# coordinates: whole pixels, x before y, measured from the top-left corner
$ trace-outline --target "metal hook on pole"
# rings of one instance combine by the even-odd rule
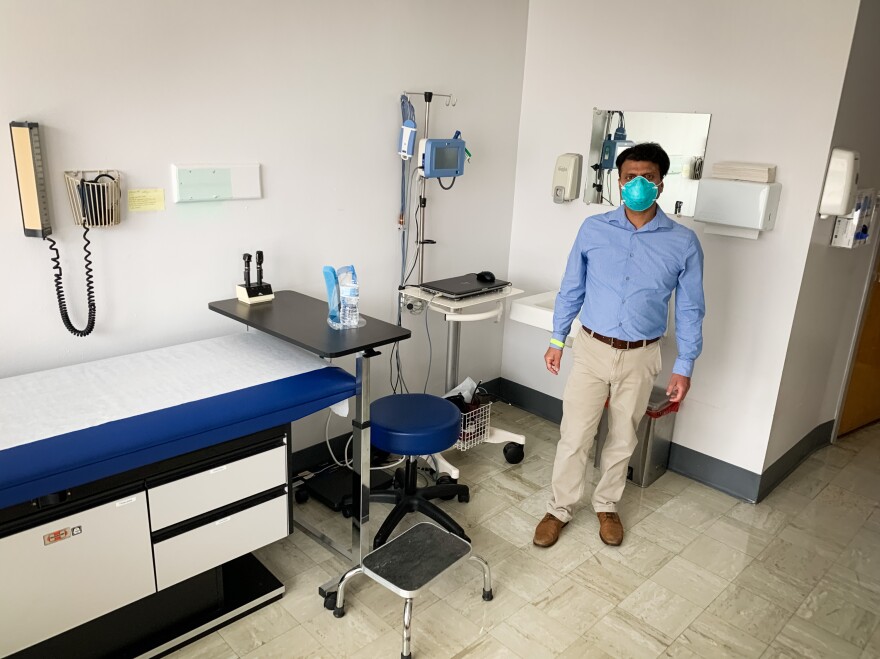
[[[445,98],[445,104],[447,107],[451,106],[455,107],[457,103],[457,99],[454,94],[445,94],[430,92],[415,92],[403,91],[404,95],[408,96],[417,95],[424,97],[428,96],[433,98],[434,97]]]

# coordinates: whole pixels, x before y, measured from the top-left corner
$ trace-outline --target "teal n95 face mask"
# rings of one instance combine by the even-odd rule
[[[629,208],[634,211],[640,212],[648,209],[658,197],[658,186],[639,175],[622,186],[621,191],[621,198],[624,204]]]

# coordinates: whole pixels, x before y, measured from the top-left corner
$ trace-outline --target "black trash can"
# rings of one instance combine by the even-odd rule
[[[652,391],[646,412],[637,429],[638,444],[629,461],[628,480],[641,487],[647,487],[663,474],[667,468],[675,420],[675,413],[679,408],[679,403],[670,402],[666,395],[665,389],[656,387]],[[607,404],[600,421],[596,439],[595,448],[594,467],[598,468],[608,429],[608,408]]]

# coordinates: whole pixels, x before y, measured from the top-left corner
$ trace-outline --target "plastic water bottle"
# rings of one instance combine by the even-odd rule
[[[340,303],[340,319],[341,323],[344,328],[357,328],[360,322],[359,311],[359,286],[353,272],[344,269],[339,279]]]

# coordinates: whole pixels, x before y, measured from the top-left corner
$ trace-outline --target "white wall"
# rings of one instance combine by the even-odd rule
[[[435,101],[431,121],[432,137],[462,131],[475,157],[450,193],[430,184],[427,237],[439,240],[428,252],[426,278],[489,269],[506,276],[527,17],[527,0],[376,2],[340,1],[128,0],[118,1],[17,0],[4,2],[0,33],[0,118],[40,121],[48,159],[55,235],[60,246],[68,296],[76,324],[85,324],[81,234],[72,222],[63,189],[64,169],[111,168],[122,170],[127,188],[165,187],[167,209],[158,213],[126,214],[118,228],[92,232],[97,298],[97,327],[85,340],[68,335],[58,318],[47,243],[23,237],[10,141],[0,139],[0,251],[10,293],[0,313],[0,377],[240,331],[240,326],[207,310],[208,301],[231,297],[241,276],[241,253],[264,250],[267,280],[277,289],[291,288],[323,298],[322,265],[355,263],[362,281],[362,311],[391,321],[399,270],[398,214],[401,164],[395,149],[400,122],[399,95],[403,90],[453,92],[459,100],[454,109]],[[262,163],[262,200],[173,205],[170,190],[171,163]],[[484,323],[463,333],[462,372],[486,380],[500,372],[501,326]],[[421,316],[405,352],[412,381],[423,381],[428,358]],[[432,318],[434,365],[431,390],[442,386],[446,331],[440,318]],[[388,392],[387,359],[374,360],[375,393]],[[415,101],[420,126],[424,105]]]
[[[816,217],[786,361],[765,466],[769,466],[815,427],[837,417],[839,394],[845,385],[844,378],[852,347],[866,282],[869,276],[871,258],[880,240],[875,236],[871,245],[855,250],[843,250],[829,246],[834,221]],[[880,3],[863,1],[860,8],[847,70],[830,147],[852,148],[860,152],[860,188],[880,188],[880,127],[877,123],[876,83],[880,49],[876,36],[880,27]]]
[[[859,0],[830,3],[794,0],[706,3],[699,0],[665,3],[636,0],[615,7],[615,25],[633,28],[615,31],[609,43],[607,4],[595,1],[561,0],[530,4],[509,273],[514,283],[532,293],[558,289],[567,253],[583,217],[607,208],[574,202],[563,207],[551,203],[549,179],[557,154],[570,151],[587,153],[592,107],[712,113],[705,172],[719,160],[750,160],[776,163],[783,191],[777,228],[753,241],[704,234],[697,226],[706,258],[705,283],[708,312],[704,326],[705,349],[696,367],[691,393],[677,420],[675,442],[753,472],[761,473],[821,185]],[[510,329],[515,323],[507,321],[501,375],[560,398],[563,381],[544,372],[540,357],[548,343],[546,333]],[[673,341],[664,344],[665,380],[675,356]],[[582,54],[572,69],[567,56],[573,48]]]

